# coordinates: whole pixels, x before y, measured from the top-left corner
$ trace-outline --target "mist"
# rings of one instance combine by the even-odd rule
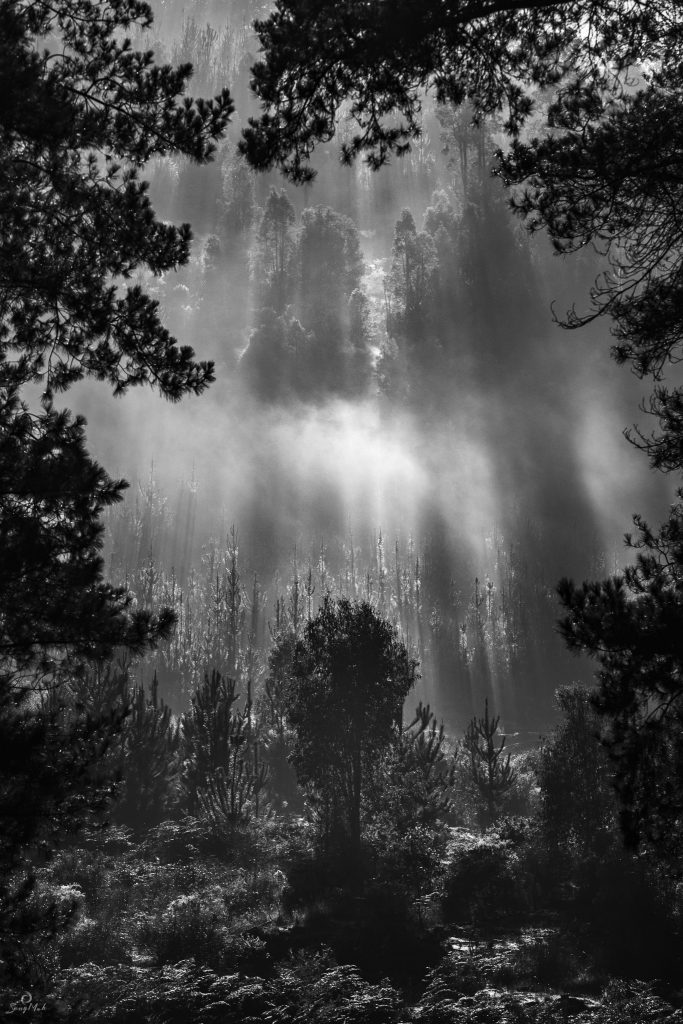
[[[557,259],[544,238],[529,239],[508,210],[501,185],[490,177],[495,127],[470,132],[468,165],[454,161],[447,146],[449,126],[434,108],[426,109],[424,144],[403,160],[371,176],[364,167],[341,168],[333,151],[318,154],[316,183],[298,191],[274,175],[254,177],[234,152],[240,125],[249,112],[245,91],[250,40],[244,27],[230,36],[234,94],[245,97],[229,138],[208,170],[162,162],[151,168],[152,200],[163,217],[193,223],[195,239],[191,264],[177,274],[143,283],[156,292],[169,328],[200,357],[216,360],[216,381],[208,393],[172,406],[145,391],[113,400],[104,387],[90,383],[72,389],[67,404],[87,417],[90,448],[110,473],[129,479],[128,508],[154,499],[164,511],[150,529],[108,553],[114,575],[128,574],[147,558],[172,571],[182,587],[209,547],[223,545],[233,524],[238,532],[243,576],[259,578],[264,638],[279,598],[307,568],[319,572],[316,601],[326,588],[379,600],[416,647],[422,662],[422,693],[456,727],[491,693],[512,727],[532,731],[548,725],[555,688],[576,678],[590,683],[591,666],[567,656],[553,630],[558,611],[553,592],[559,576],[588,577],[611,571],[628,558],[621,541],[635,511],[658,521],[673,495],[666,478],[651,475],[645,457],[625,441],[621,431],[638,419],[645,386],[611,361],[608,323],[568,333],[554,322],[551,302],[560,316],[574,302],[584,305],[600,263],[590,253]],[[525,658],[510,624],[511,581],[525,580]],[[410,623],[401,601],[418,578],[424,612]],[[167,51],[178,26],[167,18],[156,25]],[[216,74],[199,61],[197,83],[211,89]],[[474,648],[486,654],[486,667],[473,668]]]

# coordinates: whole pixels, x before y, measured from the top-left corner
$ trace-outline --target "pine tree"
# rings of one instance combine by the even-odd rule
[[[152,25],[151,7],[139,0],[62,0],[24,4],[0,0],[0,459],[0,810],[3,822],[0,856],[2,930],[6,965],[29,932],[16,918],[30,889],[30,860],[107,803],[112,782],[102,778],[97,765],[107,741],[121,730],[121,721],[76,714],[63,688],[87,658],[105,659],[117,645],[137,652],[169,635],[173,614],[132,613],[131,595],[103,581],[100,513],[120,498],[124,483],[110,480],[85,451],[84,422],[52,407],[55,395],[88,375],[108,383],[117,395],[138,384],[150,384],[171,400],[204,391],[213,378],[212,364],[195,361],[191,348],[178,345],[163,325],[156,301],[129,280],[134,273],[162,273],[188,262],[190,226],[173,227],[156,219],[140,170],[153,157],[181,154],[206,164],[226,127],[233,106],[226,90],[210,102],[183,97],[191,69],[155,65],[152,52],[135,52],[126,33]],[[40,384],[43,408],[34,412],[22,399],[21,387]]]
[[[482,820],[485,826],[491,825],[499,812],[501,800],[514,784],[516,775],[511,763],[511,755],[504,753],[506,739],[504,735],[500,737],[500,743],[496,744],[500,716],[490,719],[487,698],[483,718],[473,718],[466,731],[462,745],[469,758],[470,776],[482,800]]]
[[[156,303],[135,284],[121,291],[117,283],[144,267],[157,274],[187,262],[191,234],[187,224],[179,228],[156,221],[139,169],[151,158],[180,152],[203,164],[209,159],[233,109],[227,90],[213,101],[183,99],[191,68],[154,65],[153,54],[135,52],[124,32],[132,27],[148,28],[153,20],[149,6],[137,0],[95,3],[90,0],[61,0],[55,5],[39,2],[27,5],[4,2],[0,10],[0,88],[2,92],[0,163],[0,352],[3,358],[0,384],[42,380],[47,396],[90,374],[110,383],[118,394],[135,384],[151,383],[172,399],[203,390],[212,379],[211,365],[194,362],[191,349],[179,346],[162,325]],[[47,38],[54,42],[50,52],[39,49]]]
[[[67,672],[72,662],[84,657],[105,658],[117,644],[137,653],[169,635],[174,616],[166,610],[155,616],[141,609],[132,614],[130,593],[104,582],[101,552],[103,528],[100,517],[104,510],[121,500],[125,482],[111,480],[86,452],[83,419],[50,409],[38,415],[31,412],[12,387],[0,408],[0,657],[6,672],[33,670],[53,677],[57,671]]]
[[[254,173],[238,153],[226,158],[222,166],[222,223],[228,239],[228,244],[247,245],[255,216],[255,196]]]
[[[530,88],[565,88],[570,100],[583,90],[598,93],[601,89],[618,91],[620,73],[645,59],[674,70],[678,62],[679,24],[670,3],[654,0],[646,5],[633,5],[620,0],[591,0],[553,5],[494,0],[489,4],[444,5],[433,0],[405,0],[399,5],[371,5],[355,0],[341,6],[332,0],[324,0],[312,7],[300,0],[283,0],[268,18],[255,23],[263,56],[253,69],[253,88],[264,108],[243,133],[242,148],[253,166],[266,170],[278,165],[293,181],[308,182],[316,175],[309,162],[318,144],[327,145],[339,130],[341,159],[348,164],[362,153],[372,170],[409,151],[422,137],[424,90],[432,90],[440,103],[471,104],[473,119],[500,109],[505,118],[504,129],[516,137],[534,107]]]
[[[446,822],[453,809],[454,761],[447,751],[443,724],[439,725],[429,706],[420,703],[412,720],[403,727],[398,742],[387,751],[370,783],[367,799],[368,828],[371,833],[373,850],[379,859],[377,869],[383,880],[406,891],[413,900],[426,896],[433,886],[445,855],[448,836]]]
[[[256,252],[254,257],[255,273],[261,292],[258,304],[262,307],[272,307],[276,312],[282,313],[289,300],[290,284],[290,265],[294,244],[292,229],[295,219],[294,209],[285,191],[271,188],[258,231]]]
[[[590,855],[601,857],[613,841],[616,830],[616,800],[607,753],[599,741],[599,719],[592,705],[590,692],[580,687],[563,687],[555,694],[564,719],[541,748],[538,772],[538,779],[541,792],[541,807],[540,818],[544,837],[552,856],[574,857],[579,861],[586,861]]]
[[[183,716],[181,726],[185,807],[192,813],[202,810],[213,823],[234,826],[259,813],[259,796],[267,781],[268,771],[260,756],[258,739],[254,730],[251,700],[247,699],[241,710],[236,707],[238,697],[235,680],[224,678],[214,669],[193,696],[189,713]]]
[[[651,846],[675,874],[683,872],[683,841],[681,780],[683,776],[683,653],[682,642],[683,546],[683,492],[672,509],[668,520],[656,534],[641,517],[635,517],[639,538],[626,540],[637,553],[636,562],[607,580],[577,584],[563,579],[558,588],[565,612],[559,627],[571,650],[588,652],[598,663],[598,686],[593,703],[600,720],[602,737],[613,764],[620,807],[620,821],[625,840],[631,847]]]
[[[143,684],[134,687],[130,696],[130,704],[119,746],[121,782],[119,799],[111,812],[115,821],[142,830],[168,818],[178,799],[177,784],[178,772],[179,731],[170,709],[158,695],[158,680],[155,672],[148,694]]]

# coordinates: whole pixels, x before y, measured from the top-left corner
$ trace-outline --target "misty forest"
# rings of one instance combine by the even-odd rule
[[[0,1008],[3,1018],[85,1022],[332,1024],[674,1024],[683,1018],[683,467],[683,10],[675,0],[276,0],[0,0]]]

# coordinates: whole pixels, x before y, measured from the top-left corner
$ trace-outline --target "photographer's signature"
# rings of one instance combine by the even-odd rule
[[[46,1003],[38,999],[34,999],[33,994],[29,991],[25,991],[19,999],[15,1000],[10,1006],[10,1013],[26,1015],[36,1013],[36,1014],[44,1012],[47,1008]]]

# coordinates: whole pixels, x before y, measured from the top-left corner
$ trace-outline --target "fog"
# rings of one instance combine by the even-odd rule
[[[597,576],[625,562],[622,539],[636,510],[657,521],[672,498],[672,488],[623,437],[648,387],[611,361],[608,323],[569,333],[552,320],[574,302],[584,305],[599,262],[589,254],[558,259],[543,238],[528,239],[506,207],[501,185],[488,174],[496,136],[492,126],[471,135],[471,161],[466,174],[445,151],[445,128],[432,107],[426,110],[424,143],[416,153],[377,174],[339,167],[333,147],[319,154],[317,182],[298,191],[273,175],[256,178],[235,158],[235,142],[248,109],[246,94],[250,38],[234,30],[232,68],[239,115],[213,165],[205,170],[169,163],[150,168],[153,200],[162,217],[194,224],[195,240],[191,265],[174,276],[142,282],[156,293],[170,329],[201,358],[215,359],[217,380],[208,393],[173,406],[145,390],[114,400],[100,384],[79,385],[68,396],[68,406],[86,415],[91,448],[110,473],[132,481],[127,504],[143,503],[152,486],[164,510],[151,534],[119,556],[131,573],[142,556],[154,559],[184,582],[211,540],[220,547],[235,524],[244,576],[256,573],[262,582],[264,624],[271,621],[278,592],[309,565],[319,572],[321,549],[338,592],[369,593],[385,601],[382,579],[394,573],[393,617],[412,638],[425,627],[405,614],[400,593],[417,579],[429,592],[429,638],[420,637],[424,694],[457,726],[489,691],[517,728],[532,730],[548,725],[554,688],[577,677],[590,682],[591,666],[567,657],[552,629],[558,612],[552,593],[559,576]],[[458,639],[443,640],[445,625],[486,632],[487,668],[474,670],[470,644],[467,686],[458,675]],[[519,640],[511,641],[511,581],[524,578],[528,593],[517,602],[532,619],[522,664]],[[182,21],[164,11],[155,44],[171,55]],[[476,580],[490,583],[487,623],[482,622]],[[196,85],[213,88],[216,67],[199,64]],[[272,195],[292,210],[278,222]],[[415,226],[403,219],[403,243],[395,232],[406,208]]]

